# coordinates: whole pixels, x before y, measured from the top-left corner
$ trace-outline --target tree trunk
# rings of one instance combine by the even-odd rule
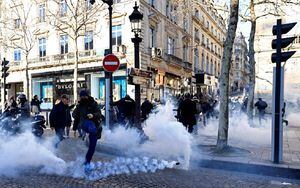
[[[228,109],[229,87],[229,75],[231,63],[233,45],[236,33],[237,25],[238,21],[239,5],[239,0],[231,0],[230,7],[230,15],[227,33],[226,40],[224,44],[224,50],[223,54],[221,72],[220,79],[220,105],[219,124],[218,135],[217,146],[218,150],[222,150],[226,148],[227,147],[228,135],[228,128],[229,124]]]
[[[248,97],[247,112],[248,120],[250,127],[253,123],[253,113],[254,101],[255,81],[255,57],[254,44],[256,28],[256,18],[254,8],[254,4],[253,0],[251,0],[250,3],[251,24],[251,30],[249,38],[249,55],[248,53],[249,61],[249,69],[250,73],[249,78],[249,92]]]
[[[78,81],[78,65],[79,57],[78,46],[77,41],[78,43],[77,39],[78,40],[76,37],[75,42],[75,56],[74,69],[74,73],[73,88],[74,103],[76,103],[78,99],[78,83],[77,85]]]
[[[25,70],[26,77],[25,82],[25,86],[26,90],[24,91],[28,100],[30,100],[30,85],[29,81],[30,83],[28,68],[28,54],[26,54],[25,57],[25,65],[26,63]]]

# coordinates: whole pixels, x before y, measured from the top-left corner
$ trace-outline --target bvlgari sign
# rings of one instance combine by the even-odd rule
[[[69,90],[73,88],[73,82],[57,82],[55,86],[57,90]],[[86,86],[85,81],[80,81],[82,82],[78,82],[77,85],[78,88],[85,88]]]

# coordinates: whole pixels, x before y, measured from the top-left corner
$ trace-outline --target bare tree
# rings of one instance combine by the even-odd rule
[[[231,64],[232,54],[233,45],[236,33],[237,26],[239,15],[239,0],[231,0],[230,5],[230,12],[229,21],[226,39],[224,44],[224,48],[222,60],[222,63],[220,79],[220,105],[219,124],[218,135],[217,146],[218,150],[222,150],[226,148],[227,147],[228,135],[229,118],[228,116],[229,88],[229,76]]]
[[[76,102],[78,97],[78,89],[77,85],[78,81],[78,72],[79,54],[78,41],[80,37],[85,36],[87,29],[95,28],[98,21],[98,14],[103,6],[103,3],[99,4],[91,5],[88,0],[51,0],[53,6],[57,9],[53,10],[49,8],[47,12],[50,20],[50,24],[56,28],[60,32],[68,36],[72,41],[74,45],[74,54],[75,52],[74,61],[74,71],[73,88],[74,102]]]
[[[3,17],[1,21],[3,31],[1,32],[5,32],[4,39],[2,40],[2,44],[5,48],[12,49],[20,49],[25,56],[24,62],[25,66],[25,71],[26,77],[24,85],[24,90],[26,95],[29,100],[30,96],[30,81],[28,70],[29,55],[34,47],[36,40],[35,33],[38,31],[29,25],[33,22],[32,21],[30,13],[32,12],[34,4],[32,1],[28,2],[25,5],[24,1],[14,1],[12,0],[2,4],[2,11],[4,11]]]

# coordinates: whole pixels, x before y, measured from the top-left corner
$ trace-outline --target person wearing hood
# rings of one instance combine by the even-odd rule
[[[84,140],[85,134],[88,133],[89,135],[89,148],[86,155],[85,162],[86,167],[88,167],[94,154],[97,142],[97,139],[100,139],[102,130],[101,125],[101,111],[100,107],[94,99],[93,97],[89,96],[87,92],[84,90],[80,92],[80,99],[73,112],[72,115],[74,119],[73,129],[78,129],[79,133],[83,140]]]

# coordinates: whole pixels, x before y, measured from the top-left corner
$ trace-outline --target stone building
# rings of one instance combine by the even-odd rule
[[[233,51],[232,63],[230,73],[230,81],[231,93],[240,93],[242,92],[248,87],[249,83],[249,74],[250,74],[249,70],[248,51],[247,44],[245,40],[245,38],[242,33],[238,33],[240,34],[237,34],[234,42]]]
[[[54,101],[63,93],[69,94],[73,99],[74,63],[78,58],[78,92],[82,89],[88,89],[92,96],[100,100],[104,100],[104,71],[102,65],[102,61],[109,42],[108,33],[109,29],[108,10],[106,4],[101,5],[101,1],[97,1],[93,6],[84,0],[73,0],[73,4],[79,3],[78,19],[75,19],[72,13],[76,7],[72,9],[66,0],[46,0],[30,1],[20,0],[16,1],[4,0],[1,3],[0,43],[1,53],[1,59],[5,58],[10,61],[9,75],[6,81],[9,85],[8,96],[16,96],[21,93],[26,93],[29,87],[29,96],[37,95],[43,99],[42,109],[50,109]],[[214,90],[218,87],[217,80],[223,48],[222,46],[225,33],[222,20],[214,11],[211,3],[204,1],[205,7],[192,0],[177,1],[173,0],[136,0],[144,16],[141,36],[143,40],[140,46],[140,55],[141,69],[153,72],[153,77],[141,85],[141,96],[161,100],[167,95],[193,91],[192,82],[193,71],[202,70],[206,78],[210,77],[209,82],[204,83],[206,89],[210,91]],[[133,34],[128,16],[132,13],[135,0],[114,0],[113,11],[113,53],[119,57],[121,64],[120,69],[114,73],[113,89],[115,101],[128,94],[134,97],[134,85],[128,84],[127,75],[127,69],[134,66],[134,49],[131,40]],[[200,22],[196,26],[196,8],[201,15]],[[85,25],[77,29],[78,33],[74,35],[74,27],[81,24]],[[195,36],[196,27],[199,31],[199,42]]]
[[[226,34],[225,20],[219,15],[211,2],[204,0],[200,1],[194,0],[193,13],[192,19],[193,27],[193,43],[195,47],[193,50],[194,60],[194,71],[196,79],[196,86],[197,90],[205,93],[212,94],[216,94],[219,86],[219,81],[218,80],[220,73],[221,67],[221,63],[223,51],[223,45],[225,40]]]

